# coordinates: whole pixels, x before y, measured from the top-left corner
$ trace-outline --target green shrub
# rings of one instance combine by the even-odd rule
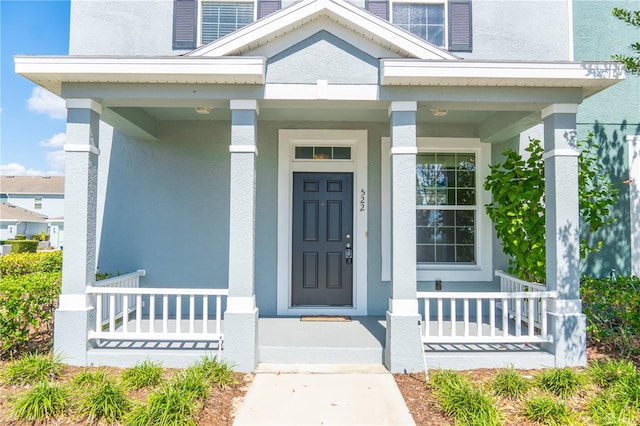
[[[633,376],[637,376],[638,373],[633,363],[627,360],[598,360],[590,363],[587,370],[592,381],[599,386],[605,389],[615,385],[621,380],[625,380]]]
[[[145,387],[154,386],[160,383],[163,371],[161,366],[161,362],[153,362],[149,360],[146,360],[141,363],[136,364],[133,368],[126,370],[122,373],[122,380],[126,386],[135,389],[140,389]]]
[[[30,421],[39,421],[52,418],[62,414],[68,404],[68,393],[58,384],[51,384],[46,381],[37,385],[23,396],[17,400],[15,405],[12,410],[12,414],[19,419]]]
[[[81,410],[88,418],[92,422],[99,420],[108,421],[110,424],[121,420],[131,407],[131,402],[127,397],[125,393],[120,387],[109,381],[106,381],[90,390],[88,394],[81,404]]]
[[[514,368],[500,370],[495,377],[492,383],[492,388],[496,395],[511,398],[518,398],[524,394],[529,388],[529,384],[526,379],[520,376]]]
[[[44,381],[52,380],[61,376],[62,368],[61,357],[58,355],[45,355],[36,353],[23,356],[22,358],[12,361],[6,365],[3,375],[3,381],[9,384],[16,385],[31,384]]]
[[[598,394],[590,400],[587,406],[589,414],[594,421],[594,424],[612,426],[632,426],[637,424],[634,419],[635,413],[627,405],[624,401],[617,399],[615,394],[608,392]]]
[[[197,401],[193,393],[187,391],[182,387],[173,383],[166,383],[155,391],[150,394],[146,405],[140,405],[129,413],[126,417],[124,423],[131,426],[162,425],[187,426],[195,426],[197,422],[192,418],[197,414],[198,408]]]
[[[75,386],[83,388],[92,387],[104,384],[108,380],[106,371],[102,369],[90,370],[86,369],[73,377],[72,382]]]
[[[27,236],[23,234],[16,234],[14,238],[16,240],[23,241],[21,240],[26,240],[27,238]]]
[[[596,344],[606,346],[617,349],[623,357],[640,351],[637,345],[640,335],[640,286],[640,277],[626,277],[618,276],[615,280],[583,277],[581,284],[581,294],[583,310],[587,318],[587,330],[590,340]]]
[[[479,389],[474,388],[469,381],[463,378],[459,373],[442,370],[434,372],[431,376],[431,381],[433,393],[437,397],[440,406],[444,413],[453,418],[457,424],[472,425],[487,425],[489,426],[501,424],[499,413],[491,397]]]
[[[50,240],[49,239],[49,235],[44,231],[43,231],[38,234],[34,234],[31,239],[42,242]]]
[[[582,377],[576,372],[568,368],[554,368],[552,369],[546,370],[539,374],[537,378],[539,388],[562,398],[574,395],[583,382]]]
[[[232,384],[236,383],[231,366],[227,363],[217,361],[216,357],[203,356],[200,361],[189,368],[189,370],[196,370],[209,384],[223,388],[225,388]]]
[[[12,249],[11,248],[11,253],[36,253],[38,246],[38,241],[34,240],[8,240],[6,243],[11,245]]]
[[[26,349],[31,345],[50,343],[53,326],[53,317],[61,287],[61,272],[37,273],[18,276],[3,276],[0,280],[0,357],[11,356]]]
[[[570,419],[568,410],[565,404],[559,401],[556,401],[553,397],[537,395],[525,401],[524,412],[525,415],[528,419],[540,424],[549,425],[564,425],[568,424]]]
[[[36,253],[12,253],[0,257],[0,276],[9,276],[22,275],[39,272],[60,272],[62,269],[62,262],[63,252],[59,251],[52,251]]]

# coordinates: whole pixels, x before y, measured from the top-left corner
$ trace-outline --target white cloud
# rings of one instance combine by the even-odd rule
[[[51,175],[63,175],[65,168],[65,154],[64,150],[57,150],[59,151],[48,152],[46,155],[46,159],[47,163],[52,170],[48,173]]]
[[[4,175],[13,176],[21,176],[30,175],[43,176],[49,174],[42,171],[32,169],[28,169],[24,166],[18,163],[10,163],[8,164],[4,164],[0,165],[0,174]]]
[[[65,119],[67,114],[66,108],[64,100],[50,92],[40,87],[35,87],[32,91],[31,97],[27,101],[29,110],[39,113],[47,114],[50,118],[57,119]]]
[[[40,141],[38,145],[49,148],[59,148],[63,146],[65,144],[66,140],[66,134],[64,133],[58,133],[54,135],[51,138]]]

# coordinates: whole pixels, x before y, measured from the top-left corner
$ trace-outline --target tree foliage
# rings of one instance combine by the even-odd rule
[[[506,158],[503,163],[490,166],[491,172],[484,184],[484,188],[492,192],[493,202],[486,205],[485,208],[495,227],[497,236],[502,242],[504,252],[509,256],[509,273],[531,282],[545,283],[546,263],[545,190],[543,150],[540,140],[531,140],[530,145],[524,150],[530,153],[528,160],[513,150],[506,150],[504,154]],[[580,254],[583,259],[592,251],[601,249],[602,241],[590,241],[589,236],[601,228],[613,222],[609,211],[618,199],[618,193],[611,183],[603,165],[598,161],[597,152],[598,147],[590,135],[587,140],[578,143],[580,154],[578,162],[579,205],[582,236],[580,243]]]
[[[640,42],[635,42],[630,45],[630,49],[634,52],[630,55],[613,55],[613,59],[622,62],[625,66],[628,72],[635,74],[640,74]],[[640,29],[640,10],[635,11],[619,8],[613,8],[613,15],[624,22]]]

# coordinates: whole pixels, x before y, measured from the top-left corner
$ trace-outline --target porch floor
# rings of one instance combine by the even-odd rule
[[[301,321],[300,317],[260,317],[258,326],[259,362],[263,364],[311,364],[315,365],[358,364],[382,364],[385,344],[386,322],[384,317],[369,316],[365,317],[353,317],[349,322],[311,322]],[[428,344],[424,345],[428,369],[439,368],[456,369],[497,368],[511,366],[518,368],[541,368],[555,366],[554,356],[533,344]],[[206,355],[217,356],[217,342],[171,341],[104,341],[99,342],[87,352],[87,365],[110,365],[131,366],[146,359],[162,361],[165,367],[184,367]],[[456,335],[463,335],[463,324],[460,320],[456,326]],[[431,335],[437,334],[437,322],[430,321]],[[451,322],[445,322],[443,327],[445,335],[450,333]],[[169,322],[169,331],[175,330],[175,322]],[[188,330],[188,323],[183,321],[182,330]],[[148,321],[143,321],[143,329],[148,330]],[[471,328],[470,334],[475,335],[475,328]],[[156,324],[156,330],[160,330],[162,325]],[[510,320],[510,330],[514,326]],[[196,321],[197,329],[201,325]]]

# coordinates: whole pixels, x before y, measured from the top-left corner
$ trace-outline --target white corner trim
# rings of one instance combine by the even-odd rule
[[[230,110],[255,110],[257,114],[259,110],[257,100],[253,99],[230,99]]]
[[[64,151],[67,152],[86,152],[98,155],[100,154],[100,150],[96,147],[92,145],[78,144],[65,144],[64,147]]]
[[[572,149],[553,149],[555,150],[548,151],[543,154],[543,159],[545,160],[552,157],[578,157],[580,153],[576,150]]]
[[[317,91],[316,95],[317,99],[329,99],[328,90],[328,81],[324,79],[318,79],[316,85]]]
[[[389,115],[394,112],[417,112],[417,101],[392,101],[389,106]]]
[[[390,151],[390,155],[417,155],[418,151],[418,147],[391,147],[389,153]]]
[[[71,98],[66,100],[66,109],[90,109],[99,114],[103,113],[102,112],[102,106],[93,99]]]
[[[568,37],[569,57],[569,61],[574,61],[574,27],[573,4],[573,0],[569,0],[567,3],[568,11]]]
[[[577,114],[578,110],[578,104],[553,104],[548,107],[544,108],[541,113],[541,118],[544,119],[549,116],[553,114]]]
[[[232,153],[252,153],[256,155],[258,155],[258,151],[257,146],[253,145],[230,145],[229,148],[229,152]]]

